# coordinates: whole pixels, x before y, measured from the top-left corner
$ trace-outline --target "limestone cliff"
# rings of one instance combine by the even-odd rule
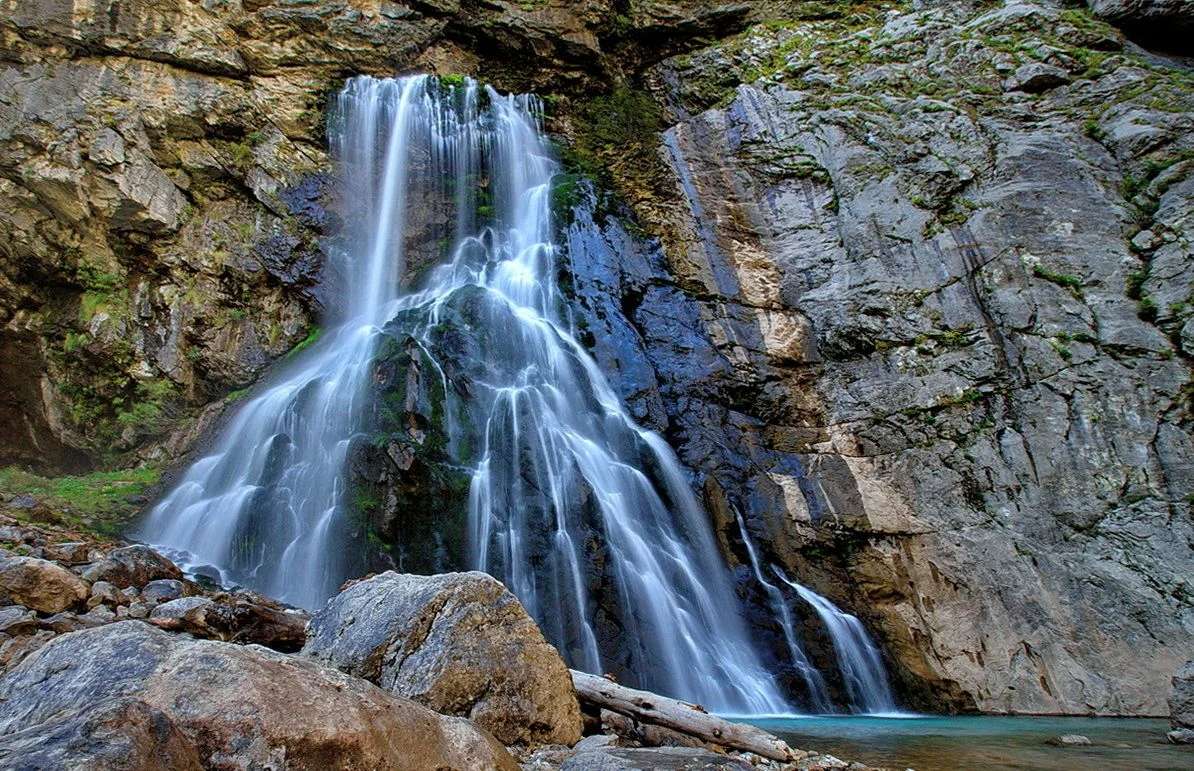
[[[349,73],[466,72],[505,88],[541,92],[575,177],[557,192],[563,210],[583,197],[582,175],[613,191],[567,231],[577,323],[641,421],[664,433],[693,472],[732,562],[746,559],[734,520],[738,512],[768,557],[861,617],[883,642],[907,695],[917,707],[1048,712],[1164,713],[1165,684],[1194,639],[1190,364],[1194,335],[1190,232],[1194,192],[1194,77],[1157,27],[1190,22],[1178,3],[1090,3],[1131,37],[1073,4],[1042,2],[472,2],[468,0],[32,3],[5,7],[0,23],[0,460],[54,473],[113,464],[173,462],[225,402],[316,331],[321,294],[337,287],[322,265],[338,229],[322,132],[324,99]],[[383,475],[396,500],[430,499],[404,454]],[[742,594],[758,593],[740,569]]]

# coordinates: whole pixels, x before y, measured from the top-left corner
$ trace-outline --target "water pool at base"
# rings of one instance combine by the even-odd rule
[[[776,734],[795,747],[833,754],[839,758],[890,768],[913,768],[919,771],[954,771],[958,769],[1064,771],[1079,769],[1086,771],[1169,771],[1194,768],[1194,746],[1176,747],[1165,740],[1168,722],[1160,719],[1053,717],[933,716],[900,718],[838,717],[759,718],[746,721]],[[1088,737],[1095,745],[1086,747],[1055,747],[1046,743],[1049,738],[1064,734],[1078,734]]]

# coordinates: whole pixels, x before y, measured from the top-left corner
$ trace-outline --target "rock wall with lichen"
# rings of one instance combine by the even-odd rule
[[[736,527],[739,514],[766,558],[860,616],[881,642],[908,704],[929,709],[1137,714],[1163,712],[1164,684],[1194,640],[1191,401],[1194,75],[1169,34],[1191,20],[1179,2],[1091,3],[1114,27],[1072,2],[485,2],[265,1],[218,3],[35,0],[0,14],[0,461],[50,475],[101,468],[177,465],[228,404],[278,357],[310,340],[336,278],[324,254],[339,220],[322,132],[325,98],[348,74],[436,70],[542,94],[568,170],[554,193],[561,215],[588,197],[587,177],[601,192],[563,230],[578,329],[642,422],[664,433],[689,465],[762,637],[776,636]],[[356,450],[351,470],[363,525],[386,561],[434,571],[462,558],[460,542],[436,543],[432,523],[467,491],[437,445],[436,396],[398,329],[379,361],[376,435]],[[812,624],[806,631],[815,657],[831,655]],[[6,506],[18,474],[2,477]],[[41,481],[34,491],[74,489]]]

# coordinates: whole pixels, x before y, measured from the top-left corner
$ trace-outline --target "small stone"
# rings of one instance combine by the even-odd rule
[[[38,501],[30,495],[23,494],[15,496],[8,501],[8,506],[12,508],[27,510],[33,509],[38,506]]]
[[[1047,743],[1054,746],[1068,747],[1069,746],[1088,746],[1092,744],[1091,740],[1086,736],[1075,734],[1067,734],[1050,738]]]
[[[1150,229],[1146,229],[1141,231],[1132,239],[1131,243],[1136,250],[1142,252],[1154,249],[1161,244],[1161,239]]]
[[[40,621],[40,628],[58,634],[63,634],[100,626],[107,622],[97,619],[86,614],[80,615],[69,611],[56,614]]]
[[[15,543],[24,543],[27,539],[27,532],[20,528],[12,526],[0,526],[0,541]]]
[[[127,615],[133,619],[144,619],[148,618],[150,611],[148,606],[139,602],[135,602],[127,606]]]

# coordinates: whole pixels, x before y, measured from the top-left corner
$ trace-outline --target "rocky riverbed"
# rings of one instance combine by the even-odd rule
[[[172,562],[146,546],[80,539],[75,531],[0,518],[0,766],[42,769],[246,769],[250,768],[469,769],[796,769],[867,768],[791,747],[757,729],[721,722],[695,707],[641,692],[618,712],[608,701],[578,698],[572,674],[513,595],[494,579],[481,573],[416,576],[388,572],[350,583],[314,616],[253,593],[200,584],[184,576]],[[673,717],[658,725],[653,715],[667,709]]]

